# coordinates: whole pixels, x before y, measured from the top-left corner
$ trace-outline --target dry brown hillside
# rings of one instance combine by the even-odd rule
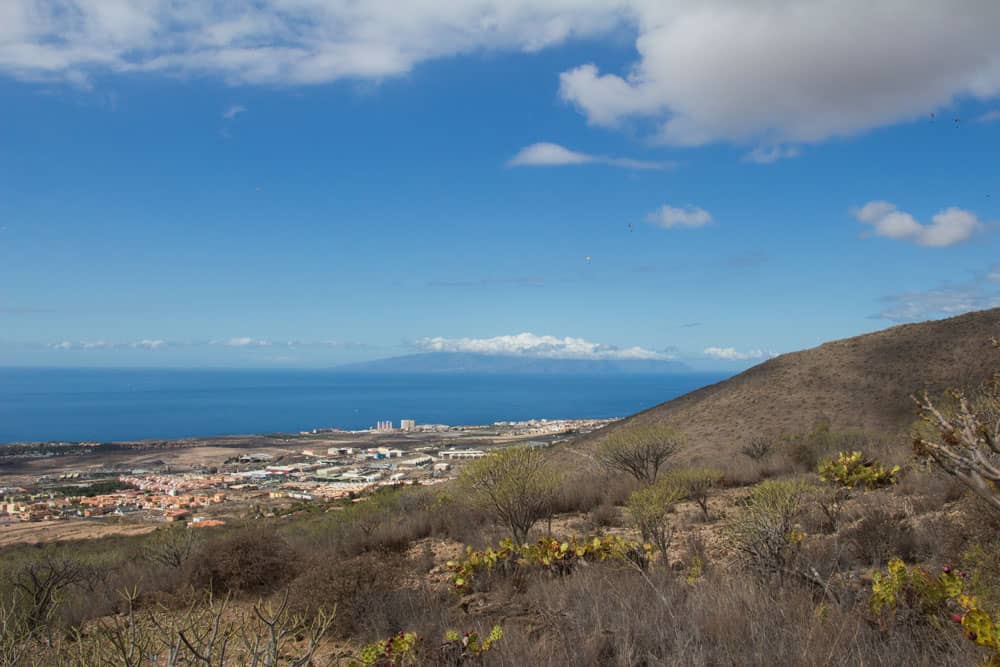
[[[827,343],[812,349],[781,355],[722,382],[695,391],[649,409],[608,427],[614,429],[648,421],[669,421],[688,434],[688,456],[713,462],[736,453],[749,437],[759,435],[772,437],[808,431],[825,418],[835,430],[861,429],[872,434],[892,435],[906,433],[917,415],[909,395],[925,387],[934,393],[953,386],[972,387],[989,376],[991,348],[988,338],[1000,335],[1000,307],[941,320],[897,326],[878,332]],[[573,449],[593,444],[602,434],[601,430],[580,440]]]

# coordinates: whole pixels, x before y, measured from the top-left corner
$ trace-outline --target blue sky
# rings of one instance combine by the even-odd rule
[[[463,349],[557,356],[676,357],[703,369],[745,367],[769,356],[888,326],[1000,305],[1000,29],[1000,7],[971,1],[964,17],[943,0],[905,18],[858,3],[803,3],[795,13],[784,3],[713,3],[475,2],[459,11],[432,0],[398,12],[374,0],[359,15],[334,2],[274,0],[236,14],[230,2],[14,1],[0,10],[0,234],[0,365],[322,366],[431,349]]]

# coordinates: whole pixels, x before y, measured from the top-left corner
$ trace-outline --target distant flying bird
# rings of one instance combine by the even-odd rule
[[[957,117],[956,117],[954,120],[955,125],[958,126],[959,123],[960,125],[961,119]]]
[[[932,112],[930,115],[930,118],[932,122],[934,121],[936,117],[935,113]]]
[[[629,231],[632,232],[633,230],[633,224],[631,223],[629,223],[628,226]]]
[[[587,255],[585,258],[586,263],[589,264],[591,263],[591,256]]]

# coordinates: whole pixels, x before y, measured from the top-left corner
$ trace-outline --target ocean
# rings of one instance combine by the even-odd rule
[[[108,441],[260,433],[295,432],[317,428],[363,429],[381,420],[415,419],[418,423],[477,424],[536,418],[605,418],[626,416],[727,377],[721,374],[695,373],[664,375],[574,375],[360,374],[321,370],[69,369],[33,368],[0,368],[0,443],[24,441]]]

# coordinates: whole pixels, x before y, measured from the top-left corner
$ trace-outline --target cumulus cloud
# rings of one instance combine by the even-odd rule
[[[853,212],[858,221],[872,226],[876,235],[897,240],[904,240],[931,247],[945,247],[968,240],[982,225],[974,213],[954,207],[944,209],[933,216],[930,224],[921,224],[910,214],[899,210],[894,204],[886,201],[872,201]]]
[[[706,347],[703,352],[706,356],[720,360],[751,360],[777,356],[776,354],[759,349],[753,349],[742,353],[733,347]]]
[[[507,166],[561,166],[593,163],[640,170],[661,170],[670,168],[674,165],[668,162],[648,161],[588,154],[571,150],[555,143],[540,142],[528,146],[522,149],[512,158],[507,162]]]
[[[319,84],[345,78],[378,79],[408,73],[418,62],[485,50],[535,51],[571,39],[605,33],[627,20],[626,1],[608,3],[601,0],[472,0],[460,3],[439,0],[411,3],[382,0],[259,0],[252,3],[235,3],[230,0],[4,0],[0,5],[0,69],[25,79],[59,79],[84,85],[94,72],[155,72],[217,76],[231,83]]]
[[[696,228],[704,226],[712,222],[712,215],[702,208],[690,206],[680,208],[667,205],[663,205],[658,209],[648,214],[646,220],[651,224],[668,229],[676,227],[683,227]]]
[[[222,113],[222,118],[226,120],[231,120],[244,113],[247,111],[246,107],[241,105],[232,105]]]
[[[614,346],[594,343],[581,338],[566,337],[562,338],[546,335],[538,335],[528,332],[514,335],[506,335],[489,338],[451,338],[437,337],[420,339],[416,344],[419,349],[429,352],[462,352],[489,355],[520,356],[563,359],[612,359],[616,360],[637,359],[674,359],[672,351],[656,351],[638,347],[621,348]]]
[[[785,143],[811,143],[921,117],[963,95],[987,99],[1000,93],[1000,44],[995,37],[1000,21],[1000,4],[989,0],[971,0],[959,11],[950,0],[924,0],[916,12],[910,0],[824,2],[820,0],[678,0],[663,3],[651,0],[629,3],[638,23],[637,60],[624,74],[602,72],[595,63],[585,63],[561,74],[561,97],[578,107],[592,124],[613,127],[630,118],[642,117],[656,122],[658,139],[670,144],[690,146],[719,141]]]
[[[491,50],[532,52],[575,39],[594,39],[625,29],[634,33],[637,58],[624,72],[603,72],[598,64],[584,62],[560,75],[560,94],[595,124],[613,126],[639,116],[654,122],[659,139],[680,146],[725,141],[767,144],[807,143],[918,118],[963,96],[988,99],[1000,93],[1000,4],[993,0],[922,0],[916,10],[911,0],[635,0],[428,0],[406,4],[387,0],[259,0],[250,4],[224,0],[6,0],[0,4],[0,71],[22,79],[61,80],[84,86],[95,73],[154,72],[218,77],[232,84],[316,84],[347,78],[375,80],[404,74],[424,61]]]

